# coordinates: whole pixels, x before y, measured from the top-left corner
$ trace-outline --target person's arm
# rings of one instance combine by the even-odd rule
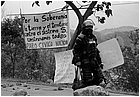
[[[74,65],[79,64],[80,65],[79,61],[80,63],[80,57],[82,46],[82,40],[78,37],[76,40],[73,51],[73,57],[72,64],[76,64]]]
[[[102,63],[101,58],[99,53],[101,52],[97,49],[97,54],[96,58],[99,64],[101,64]]]
[[[97,54],[96,58],[98,62],[98,63],[103,70],[104,63],[103,65],[100,55],[100,50],[99,52],[98,48],[95,49],[97,49]],[[98,46],[96,35],[95,37],[96,46],[97,48],[97,44]]]

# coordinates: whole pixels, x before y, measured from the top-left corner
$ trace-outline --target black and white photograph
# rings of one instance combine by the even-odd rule
[[[65,1],[59,0],[47,1],[43,0],[37,1],[25,1],[19,0],[15,1],[9,0],[11,1],[1,1],[1,96],[139,96],[139,1],[132,0],[112,1],[114,0],[106,1],[84,1],[80,0],[74,1]]]

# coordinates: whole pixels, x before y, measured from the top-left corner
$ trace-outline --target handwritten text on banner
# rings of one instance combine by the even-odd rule
[[[31,49],[48,48],[63,47],[68,45],[69,36],[68,32],[68,15],[66,11],[62,12],[53,13],[39,14],[34,14],[36,15],[30,14],[22,15],[23,25],[24,34],[25,38],[26,46],[27,49]]]

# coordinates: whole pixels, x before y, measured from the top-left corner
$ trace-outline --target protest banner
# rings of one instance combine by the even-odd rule
[[[116,67],[123,64],[124,63],[124,59],[119,45],[116,39],[117,38],[112,38],[114,39],[111,39],[102,43],[98,44],[97,48],[99,49],[102,62],[104,63],[104,67],[103,71]]]
[[[22,14],[23,28],[25,40],[27,50],[28,49],[32,49],[49,48],[64,47],[68,45],[69,37],[69,29],[68,16],[68,12],[66,11],[60,11],[62,12],[52,13],[34,14]]]
[[[75,68],[74,64],[71,63],[72,61],[73,56],[72,51],[73,50],[70,50],[66,51],[53,54],[55,55],[56,65],[55,75],[54,79],[54,83],[72,83],[74,79],[75,75]]]

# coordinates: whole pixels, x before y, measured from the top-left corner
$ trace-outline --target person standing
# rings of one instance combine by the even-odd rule
[[[98,54],[100,53],[98,49],[97,48],[97,39],[95,35],[93,33],[93,29],[95,26],[94,22],[90,19],[88,19],[83,22],[83,26],[82,30],[80,34],[77,38],[75,42],[75,44],[73,50],[73,55],[74,55],[72,60],[72,64],[73,64],[79,68],[81,69],[81,83],[78,87],[76,86],[75,88],[75,81],[76,79],[74,80],[72,88],[74,89],[72,90],[75,90],[79,88],[81,88],[92,85],[98,85],[103,81],[104,77],[102,72],[103,66],[100,55]]]

